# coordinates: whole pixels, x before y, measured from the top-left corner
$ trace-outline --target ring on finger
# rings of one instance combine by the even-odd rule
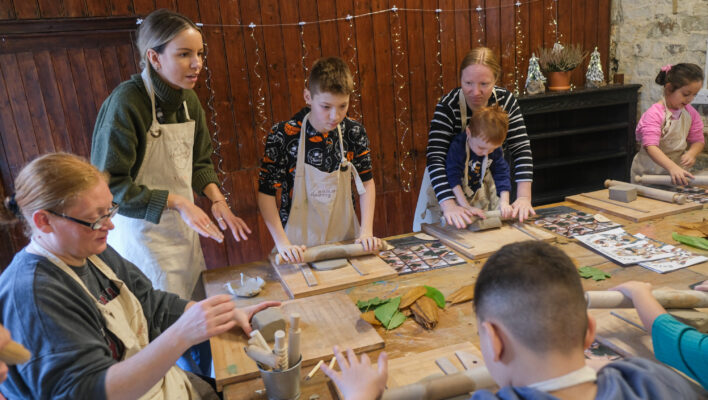
[[[221,217],[219,217],[218,219],[217,217],[217,221],[222,221],[225,219]]]
[[[207,223],[205,226],[205,228],[207,228],[211,226],[211,223]]]

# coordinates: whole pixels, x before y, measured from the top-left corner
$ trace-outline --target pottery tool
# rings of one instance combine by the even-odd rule
[[[306,381],[311,379],[314,375],[320,368],[323,363],[324,365],[324,361],[323,360],[319,360],[319,361],[308,374],[305,379]]]
[[[435,360],[436,365],[447,375],[449,375],[454,374],[459,372],[458,368],[447,358],[446,357],[442,357]]]
[[[360,274],[358,275],[364,276],[368,274],[368,271],[363,271],[353,263],[350,263],[351,267],[358,273]]]
[[[246,355],[256,362],[273,369],[278,368],[277,359],[276,355],[272,352],[263,350],[260,346],[252,345],[243,348],[246,354]]]
[[[288,369],[289,364],[288,359],[288,352],[285,334],[284,330],[279,330],[275,332],[275,343],[273,352],[276,357],[277,370],[284,370]]]
[[[253,330],[250,334],[251,339],[249,341],[248,339],[248,344],[253,345],[260,347],[268,352],[272,352],[268,344],[262,335],[259,330]]]
[[[652,293],[654,297],[664,308],[675,309],[700,308],[708,308],[708,293],[700,291],[690,290],[653,290]],[[618,291],[586,291],[585,296],[588,308],[634,308],[632,300]]]
[[[331,259],[356,257],[364,255],[375,254],[381,250],[387,250],[389,248],[385,241],[382,241],[382,245],[381,249],[369,250],[364,249],[363,245],[358,243],[348,244],[330,244],[308,247],[303,254],[303,262],[313,262]],[[283,259],[280,254],[276,254],[275,259],[276,265],[282,265],[289,264],[289,262]]]
[[[496,384],[489,373],[486,367],[479,367],[473,369],[460,372],[454,374],[441,376],[411,384],[391,389],[386,390],[381,397],[382,400],[438,400],[452,398],[458,396],[464,395],[479,389],[492,388],[496,386]]]
[[[476,232],[484,230],[492,229],[501,227],[502,223],[501,210],[493,210],[491,211],[484,211],[485,217],[483,218],[476,216],[469,217],[473,221],[464,228],[472,232]],[[448,225],[444,217],[440,217],[440,226],[444,228]],[[512,218],[504,218],[505,221]],[[451,228],[455,228],[453,225]]]
[[[317,286],[318,284],[317,280],[308,264],[302,263],[304,264],[296,264],[297,267],[301,272],[306,282],[309,287]]]
[[[630,183],[608,179],[604,182],[605,187],[618,186],[617,185],[634,187],[639,195],[646,197],[671,203],[681,204],[685,204],[687,200],[685,195],[677,193]]]
[[[0,361],[4,362],[8,365],[14,365],[24,363],[30,360],[31,354],[26,348],[19,343],[11,340],[0,351]]]
[[[460,362],[466,370],[471,370],[483,364],[482,360],[478,357],[468,352],[459,350],[455,351],[455,355]]]
[[[618,314],[611,310],[610,314],[615,317],[639,329],[645,332],[648,332],[645,328],[638,324]]]
[[[333,369],[334,366],[336,362],[336,358],[337,357],[333,356],[330,361],[328,365],[328,366],[330,370]]]
[[[296,312],[290,314],[290,325],[288,333],[288,354],[289,366],[292,367],[296,363],[297,363],[301,356],[300,349],[300,341],[301,331],[299,326],[300,318],[300,314]]]
[[[638,207],[627,205],[628,204],[622,202],[590,195],[586,194],[580,194],[580,196],[607,203],[615,205],[621,207],[644,213],[649,213],[649,210],[643,209]]]
[[[669,186],[674,186],[670,175],[638,175],[634,178],[638,183]],[[694,179],[687,178],[690,185],[708,185],[708,176],[704,175],[695,175]]]
[[[524,224],[516,222],[517,223],[511,224],[514,228],[530,237],[534,240],[540,240],[540,238],[539,238],[533,234],[527,229],[525,228]]]

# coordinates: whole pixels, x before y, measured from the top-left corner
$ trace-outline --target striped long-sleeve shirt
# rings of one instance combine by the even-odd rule
[[[438,202],[455,198],[448,181],[446,174],[446,158],[451,142],[456,135],[462,131],[461,119],[458,100],[461,88],[457,88],[444,95],[436,107],[435,113],[430,126],[427,150],[427,167]],[[506,139],[502,147],[505,153],[510,155],[512,159],[512,175],[515,182],[533,181],[533,164],[531,148],[524,121],[516,99],[511,92],[503,88],[495,87],[496,99],[497,103],[506,111],[509,117],[509,127]],[[488,104],[492,106],[495,102],[495,96],[491,95]],[[468,106],[467,115],[471,117],[472,113]]]

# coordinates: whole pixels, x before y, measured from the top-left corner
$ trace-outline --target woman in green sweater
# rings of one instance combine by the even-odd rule
[[[178,294],[181,298],[190,299],[205,264],[197,233],[221,242],[224,237],[221,231],[230,228],[236,241],[245,240],[251,232],[243,220],[233,215],[219,187],[219,181],[210,158],[212,150],[205,114],[193,89],[202,67],[203,45],[199,28],[185,16],[164,9],[155,11],[146,17],[138,29],[137,40],[143,72],[120,84],[104,102],[98,115],[92,138],[91,163],[110,174],[110,188],[116,202],[120,204],[119,214],[113,221],[116,227],[109,239],[109,244],[146,274],[156,288]],[[214,221],[194,203],[194,191],[211,199],[211,211]]]

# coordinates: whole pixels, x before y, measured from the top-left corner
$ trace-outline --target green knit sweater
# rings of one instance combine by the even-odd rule
[[[145,155],[147,135],[152,122],[152,116],[150,99],[140,75],[135,73],[131,79],[120,84],[104,102],[98,114],[92,138],[91,163],[110,174],[109,186],[115,201],[120,204],[119,214],[129,217],[143,219],[158,224],[166,206],[168,191],[154,189],[141,185],[136,185],[135,180]],[[212,183],[219,185],[219,181],[210,158],[212,151],[211,140],[206,121],[205,113],[194,90],[173,89],[153,71],[151,75],[155,94],[156,105],[161,109],[164,117],[162,123],[170,123],[187,122],[182,103],[186,101],[190,116],[196,123],[194,135],[192,189],[201,196],[206,185]]]

